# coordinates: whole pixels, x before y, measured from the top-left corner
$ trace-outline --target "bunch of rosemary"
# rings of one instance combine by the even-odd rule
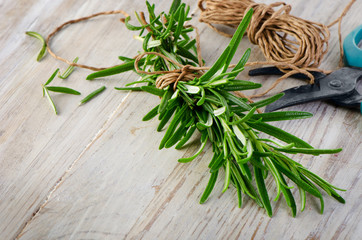
[[[220,169],[224,168],[225,174],[223,192],[229,188],[230,182],[237,190],[239,208],[242,204],[242,194],[247,195],[267,211],[268,215],[272,217],[272,210],[268,193],[265,184],[265,180],[270,172],[274,180],[277,188],[276,200],[283,194],[288,205],[292,211],[292,215],[296,216],[296,204],[291,190],[293,187],[288,185],[286,177],[298,186],[301,199],[301,212],[305,208],[306,192],[320,199],[322,213],[324,207],[322,194],[319,189],[323,189],[328,194],[344,204],[344,200],[335,190],[342,190],[332,185],[290,158],[285,153],[295,154],[299,153],[315,155],[337,153],[342,149],[315,149],[303,140],[267,123],[273,121],[290,120],[311,117],[311,113],[290,111],[257,114],[255,109],[263,107],[280,98],[282,94],[276,95],[267,99],[253,103],[248,103],[247,99],[235,96],[231,91],[237,91],[258,88],[262,85],[256,83],[234,79],[242,70],[250,54],[250,49],[246,50],[243,56],[231,71],[227,70],[252,16],[252,9],[245,16],[236,31],[228,46],[214,64],[206,72],[194,71],[195,78],[189,81],[181,81],[172,84],[163,89],[156,88],[156,79],[163,74],[158,71],[170,71],[181,68],[176,64],[168,61],[160,55],[148,54],[137,63],[140,69],[152,74],[141,73],[135,69],[135,59],[126,57],[120,57],[125,63],[118,66],[90,74],[87,78],[89,80],[133,70],[140,75],[141,79],[117,90],[135,90],[144,91],[161,97],[160,104],[153,108],[142,120],[146,121],[158,116],[160,122],[156,131],[161,131],[169,123],[159,147],[159,149],[175,146],[176,150],[182,148],[194,134],[197,129],[201,135],[200,139],[201,143],[200,149],[191,157],[177,160],[184,163],[192,161],[202,152],[207,142],[211,142],[214,155],[209,165],[211,175],[207,186],[199,202],[204,203],[214,188]],[[135,15],[140,22],[140,26],[131,25],[128,17],[125,22],[126,26],[129,30],[141,32],[136,38],[143,41],[143,51],[148,52],[157,52],[182,65],[198,66],[198,59],[196,42],[187,35],[194,30],[192,26],[185,25],[185,22],[191,19],[188,15],[190,8],[178,0],[174,0],[168,13],[155,14],[155,6],[146,2],[149,18],[147,23],[143,13]],[[267,134],[285,143],[259,137],[260,132]],[[137,83],[146,84],[143,86],[127,87]]]

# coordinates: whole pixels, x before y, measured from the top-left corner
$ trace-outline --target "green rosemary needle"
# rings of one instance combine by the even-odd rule
[[[71,65],[69,65],[65,72],[61,75],[59,72],[59,78],[64,79],[65,79],[73,72],[75,67]],[[79,59],[77,56],[73,61],[73,63],[77,63]]]
[[[87,103],[89,101],[104,91],[106,88],[107,87],[103,86],[99,88],[94,91],[81,100],[79,104],[80,105]]]
[[[47,98],[52,108],[56,115],[58,114],[57,109],[47,89],[44,85],[42,85],[43,89],[43,96],[45,95]]]
[[[61,93],[76,95],[80,95],[81,93],[73,89],[65,87],[57,86],[45,86],[45,88],[49,91]]]
[[[46,42],[42,36],[38,33],[33,31],[28,31],[25,33],[29,36],[36,38],[40,40],[42,44],[42,47],[37,57],[37,61],[39,61],[45,56],[46,52],[46,46],[47,48]]]
[[[55,71],[47,81],[44,85],[45,86],[46,86],[52,82],[59,71],[59,69],[58,67]]]

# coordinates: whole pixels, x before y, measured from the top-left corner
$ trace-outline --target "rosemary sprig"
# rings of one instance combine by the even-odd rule
[[[272,217],[272,211],[269,194],[265,184],[265,179],[270,172],[277,188],[276,201],[282,193],[292,212],[292,216],[296,215],[296,206],[294,197],[285,178],[289,178],[299,189],[301,198],[301,211],[305,209],[306,191],[321,200],[321,213],[324,207],[323,198],[318,186],[338,201],[344,203],[344,199],[336,193],[337,188],[285,155],[283,153],[299,153],[315,155],[338,153],[342,149],[315,149],[307,143],[295,136],[265,122],[309,118],[312,114],[304,112],[289,111],[257,114],[256,109],[267,105],[280,98],[282,94],[254,103],[248,103],[247,99],[234,96],[231,91],[259,88],[260,84],[234,79],[241,72],[250,54],[250,49],[246,50],[244,55],[230,72],[226,71],[244,34],[252,15],[252,9],[245,16],[236,31],[228,46],[210,69],[200,76],[189,82],[179,81],[174,91],[172,84],[165,89],[157,89],[155,83],[160,74],[144,74],[138,73],[142,79],[126,86],[144,82],[146,85],[138,87],[121,87],[116,90],[131,90],[144,91],[162,97],[160,104],[153,108],[142,120],[147,121],[159,115],[160,124],[156,130],[160,131],[169,123],[159,147],[161,149],[173,146],[177,149],[181,149],[194,134],[196,129],[201,133],[199,150],[191,157],[179,159],[179,162],[189,162],[195,159],[203,150],[207,142],[211,142],[214,155],[210,162],[209,167],[211,175],[207,186],[199,202],[204,203],[210,195],[216,183],[220,168],[225,168],[224,193],[229,187],[230,183],[236,187],[239,208],[242,204],[242,194],[247,195],[259,205],[265,208],[268,215]],[[143,42],[143,48],[145,52],[158,52],[181,64],[198,66],[196,46],[196,42],[189,37],[188,33],[193,31],[192,27],[183,25],[189,20],[187,16],[189,8],[180,1],[174,0],[168,14],[162,13],[157,16],[154,11],[155,6],[146,2],[149,13],[149,23],[140,20],[141,26],[132,26],[126,18],[126,27],[133,31],[140,31],[139,39]],[[161,57],[153,55],[147,55],[138,64],[140,69],[152,71],[165,71],[177,69],[175,65],[166,61]],[[92,79],[134,70],[134,60],[126,57],[119,57],[126,63],[116,67],[91,74],[86,79]],[[274,140],[258,138],[259,132],[263,132],[280,140],[286,144],[279,143]],[[160,19],[166,19],[163,23]]]

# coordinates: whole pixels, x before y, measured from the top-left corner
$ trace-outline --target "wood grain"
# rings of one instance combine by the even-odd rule
[[[209,178],[207,169],[212,153],[209,144],[202,155],[189,164],[179,164],[176,159],[192,154],[198,147],[196,143],[181,151],[170,149],[159,151],[158,146],[163,134],[155,131],[158,121],[141,122],[142,118],[160,99],[144,93],[114,91],[113,86],[121,86],[135,79],[136,75],[130,73],[93,81],[84,80],[90,71],[77,68],[68,80],[53,80],[59,85],[71,87],[81,91],[83,96],[103,85],[107,85],[107,91],[83,106],[77,106],[82,97],[53,94],[60,114],[55,116],[45,98],[41,98],[41,86],[58,66],[63,70],[68,66],[48,56],[38,64],[35,60],[40,44],[23,33],[30,30],[48,34],[57,26],[68,20],[107,10],[122,9],[130,13],[146,9],[143,1],[121,1],[23,0],[13,1],[7,0],[1,3],[0,27],[2,34],[0,38],[0,124],[0,239],[246,239],[360,239],[362,232],[361,181],[362,131],[362,119],[360,113],[318,102],[293,107],[293,109],[313,112],[315,117],[305,120],[275,124],[302,138],[318,148],[344,148],[340,154],[315,157],[296,155],[295,159],[334,184],[349,190],[341,194],[346,200],[345,206],[325,195],[325,214],[319,214],[319,203],[308,195],[306,210],[293,219],[283,199],[273,203],[274,215],[271,219],[252,201],[245,196],[242,209],[237,208],[236,192],[233,188],[221,195],[222,175],[219,180],[209,200],[201,206],[198,201]],[[118,16],[107,16],[70,26],[56,36],[52,44],[54,51],[69,59],[80,56],[80,63],[98,66],[109,66],[119,63],[117,55],[135,56],[141,46],[118,20]],[[292,13],[303,18],[328,24],[342,11],[345,1],[296,1],[286,1],[293,6]],[[216,59],[228,43],[228,39],[218,35],[194,19],[193,24],[200,28],[203,57],[209,66]],[[331,32],[330,49],[321,66],[325,69],[336,69],[338,65],[338,46],[337,27],[332,27]],[[353,29],[359,25],[362,2],[357,1],[343,22],[342,33],[344,37]],[[240,57],[245,47],[252,47],[252,60],[263,60],[262,54],[244,38],[237,53]],[[287,79],[273,93],[303,82]],[[260,77],[251,79],[263,83],[265,89],[271,85],[273,77]],[[276,192],[273,180],[268,178],[267,186],[272,199]],[[157,1],[158,11],[168,10],[170,1]],[[197,1],[190,1],[191,10],[197,18]],[[249,79],[245,72],[241,78]]]

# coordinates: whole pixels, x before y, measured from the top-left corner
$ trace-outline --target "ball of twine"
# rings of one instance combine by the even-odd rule
[[[201,11],[200,22],[204,22],[220,34],[231,37],[232,36],[216,28],[213,24],[220,24],[235,28],[239,25],[245,14],[252,7],[254,11],[252,19],[248,27],[247,35],[251,43],[258,45],[267,60],[277,62],[289,63],[301,68],[317,68],[321,63],[323,56],[328,52],[328,42],[330,34],[327,26],[322,24],[306,20],[290,15],[291,6],[281,2],[277,2],[269,5],[256,3],[250,0],[199,0],[198,5]]]

